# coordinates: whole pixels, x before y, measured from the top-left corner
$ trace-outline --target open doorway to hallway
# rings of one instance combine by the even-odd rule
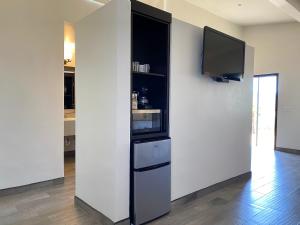
[[[252,128],[252,170],[257,170],[259,171],[266,166],[266,164],[274,164],[274,152],[276,144],[277,113],[278,97],[278,74],[268,74],[266,75],[258,75],[254,76],[253,85],[253,95]]]
[[[278,79],[278,74],[272,74],[268,75],[257,75],[254,77],[253,88],[253,115],[252,144],[253,148],[261,148],[274,150],[275,145],[276,141],[276,131],[277,109],[277,101]]]
[[[65,174],[65,179],[70,177],[74,178],[75,172],[75,147],[76,135],[75,128],[76,118],[75,114],[76,109],[75,92],[75,39],[75,29],[74,25],[70,23],[65,21],[64,24],[64,140]]]

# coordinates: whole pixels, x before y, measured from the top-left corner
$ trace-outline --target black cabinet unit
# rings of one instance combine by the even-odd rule
[[[136,1],[132,1],[132,69],[131,92],[132,96],[131,125],[131,131],[132,139],[136,140],[145,138],[164,137],[168,137],[169,131],[169,81],[170,59],[170,34],[171,14]]]
[[[171,162],[170,158],[171,154],[171,140],[169,136],[169,83],[170,61],[170,36],[171,14],[142,3],[137,1],[132,1],[132,22],[131,59],[132,63],[131,74],[131,150],[130,187],[130,214],[131,224],[138,225],[148,222],[161,216],[169,212],[171,207]]]

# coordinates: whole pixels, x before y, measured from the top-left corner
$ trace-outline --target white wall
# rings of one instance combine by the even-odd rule
[[[166,0],[166,7],[167,11],[171,12],[174,18],[181,20],[199,27],[209,26],[221,31],[238,38],[242,38],[243,31],[241,26],[232,23],[207,11],[188,2],[183,0]]]
[[[280,147],[300,150],[300,100],[299,102],[300,94],[299,84],[300,82],[300,66],[299,62],[300,56],[300,44],[299,40],[300,34],[300,23],[284,23],[280,24],[255,26],[245,28],[244,32],[244,36],[247,43],[255,48],[255,74],[260,74],[279,73],[279,88],[278,111],[277,145],[277,147]]]
[[[209,26],[228,34],[238,38],[243,38],[243,27],[239,25],[233,23],[213,14],[206,10],[196,6],[184,0],[138,0],[144,3],[152,6],[172,13],[173,18],[186,22],[199,27]]]
[[[172,28],[171,55],[171,90],[170,121],[170,133],[172,140],[172,200],[176,199],[214,184],[250,171],[251,149],[250,145],[251,133],[252,98],[253,51],[249,46],[246,50],[246,60],[245,77],[243,82],[218,83],[213,81],[209,78],[201,75],[201,60],[203,29],[191,25],[177,20],[173,20]]]
[[[180,0],[139,0],[139,1],[172,13],[174,18],[181,20],[199,27],[210,26],[216,29],[224,32],[239,38],[243,38],[243,30],[242,26],[240,26],[224,19],[213,14],[206,10],[196,6],[186,1]],[[85,0],[61,0],[60,7],[66,21],[73,23],[75,23],[79,21],[86,16],[90,14],[101,7],[103,6],[95,1]]]
[[[63,21],[57,12],[57,1],[39,0],[29,0],[25,1],[12,0],[1,2],[0,13],[0,27],[1,31],[0,40],[0,107],[0,189],[8,188],[58,178],[64,176],[63,163],[63,80]]]
[[[84,201],[108,217],[115,222],[129,217],[129,173],[130,151],[130,35],[131,13],[130,2],[126,0],[114,0],[81,21],[76,25],[76,53],[77,57],[76,80],[76,142],[76,196]]]

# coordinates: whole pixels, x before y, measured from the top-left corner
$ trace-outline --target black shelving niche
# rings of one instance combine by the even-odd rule
[[[141,64],[150,64],[150,71],[153,73],[162,74],[166,75],[168,73],[168,69],[166,65],[168,64],[168,29],[169,25],[149,17],[134,13],[133,13],[132,17],[133,31],[133,52],[132,50],[133,57],[133,61],[137,61]]]
[[[142,88],[145,87],[149,90],[147,96],[149,101],[150,109],[161,111],[161,130],[158,132],[151,132],[147,131],[144,133],[135,134],[131,131],[131,140],[138,140],[161,137],[167,137],[169,134],[169,75],[170,53],[170,32],[171,14],[162,11],[135,1],[132,1],[132,58],[131,62],[138,62],[141,64],[150,64],[150,70],[148,73],[142,72],[132,71],[132,76],[131,93],[135,91],[136,92],[141,93]]]

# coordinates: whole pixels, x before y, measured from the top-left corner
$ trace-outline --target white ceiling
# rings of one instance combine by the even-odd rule
[[[288,15],[281,9],[273,4],[268,0],[184,0],[192,4],[207,10],[208,11],[223,18],[236,24],[242,25],[244,26],[261,24],[276,23],[284,22],[295,21],[292,17]]]
[[[279,8],[283,10],[286,14],[291,16],[292,17],[297,21],[300,22],[300,0],[268,0],[271,2]]]
[[[216,15],[236,24],[244,26],[256,25],[260,24],[264,24],[300,21],[300,0],[179,0],[184,1],[206,10]],[[98,3],[97,7],[101,7],[111,0],[64,0],[67,1],[83,1],[91,3]],[[159,3],[164,2],[171,1],[173,0],[138,0],[147,4],[160,6]]]

